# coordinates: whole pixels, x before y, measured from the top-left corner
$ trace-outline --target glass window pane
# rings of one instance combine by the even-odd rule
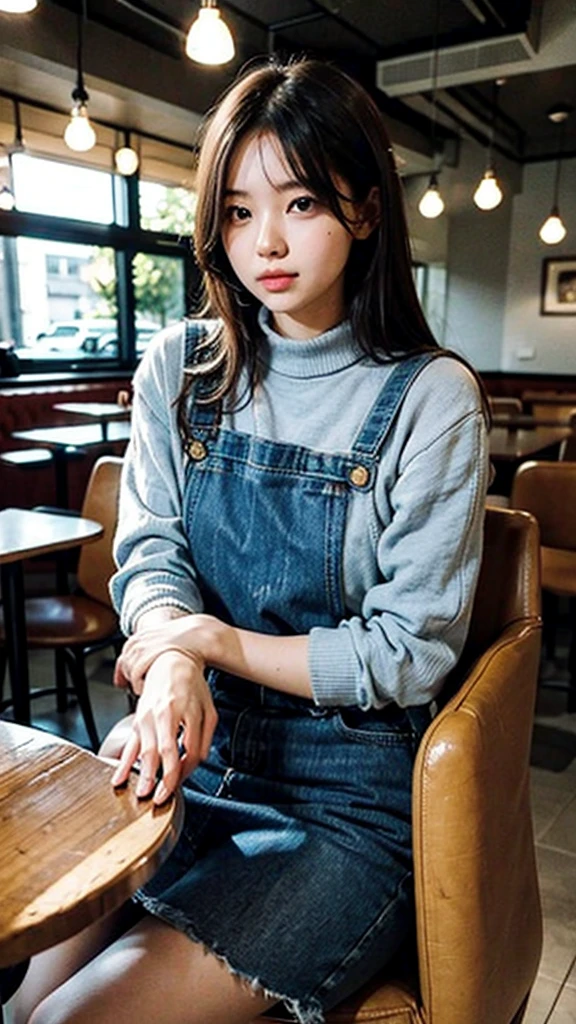
[[[140,181],[139,186],[141,221],[142,228],[147,230],[167,232],[182,235],[191,235],[193,230],[196,205],[196,193],[184,188],[164,185],[156,182]]]
[[[74,219],[102,224],[114,223],[113,175],[103,171],[36,157],[23,153],[16,153],[12,158],[14,189],[17,211]]]
[[[19,356],[25,359],[76,360],[97,356],[107,337],[117,335],[116,277],[113,250],[99,247],[20,237],[0,239],[3,258],[0,268],[0,306],[4,307],[5,314],[2,318],[2,332],[6,339],[13,339]]]
[[[161,328],[180,320],[185,315],[185,290],[184,263],[182,258],[161,256],[139,253],[134,258],[133,267],[136,313],[136,344],[137,356],[141,355],[151,337]]]

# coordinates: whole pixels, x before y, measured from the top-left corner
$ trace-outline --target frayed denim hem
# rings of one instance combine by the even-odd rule
[[[255,993],[284,1004],[299,1024],[325,1024],[325,1016],[319,1001],[313,998],[308,1001],[296,999],[267,988],[258,977],[252,977],[231,964],[227,956],[214,945],[207,943],[194,931],[186,914],[157,898],[147,896],[138,891],[133,898],[149,912],[185,934],[193,941],[201,945],[209,953],[215,956],[224,964],[232,976],[237,977]]]

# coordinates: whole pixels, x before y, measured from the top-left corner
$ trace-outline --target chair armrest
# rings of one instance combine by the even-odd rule
[[[529,759],[540,647],[540,620],[536,617],[510,624],[470,670],[462,686],[431,725],[418,752],[414,776],[414,850],[420,983],[427,1024],[500,1024],[511,1020],[533,982],[541,952],[542,930],[529,794]]]

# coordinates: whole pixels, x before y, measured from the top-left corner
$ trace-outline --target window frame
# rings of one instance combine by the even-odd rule
[[[140,226],[139,177],[137,173],[129,178],[113,174],[114,193],[121,205],[126,226],[115,223],[108,225],[53,216],[4,210],[0,215],[0,236],[17,238],[21,237],[112,248],[115,255],[119,344],[117,357],[97,358],[84,357],[80,360],[63,356],[56,361],[37,358],[20,358],[20,378],[48,374],[52,380],[60,374],[81,373],[90,376],[118,370],[132,371],[138,363],[136,348],[136,313],[131,261],[137,253],[178,258],[183,261],[184,307],[188,311],[191,297],[198,293],[200,281],[199,274],[193,257],[190,237],[144,229]]]

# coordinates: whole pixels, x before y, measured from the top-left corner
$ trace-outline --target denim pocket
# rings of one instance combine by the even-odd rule
[[[356,707],[344,707],[339,709],[335,716],[335,725],[339,734],[359,743],[384,746],[414,744],[414,733],[407,715],[403,709],[395,705],[390,705],[383,709],[364,711]]]

